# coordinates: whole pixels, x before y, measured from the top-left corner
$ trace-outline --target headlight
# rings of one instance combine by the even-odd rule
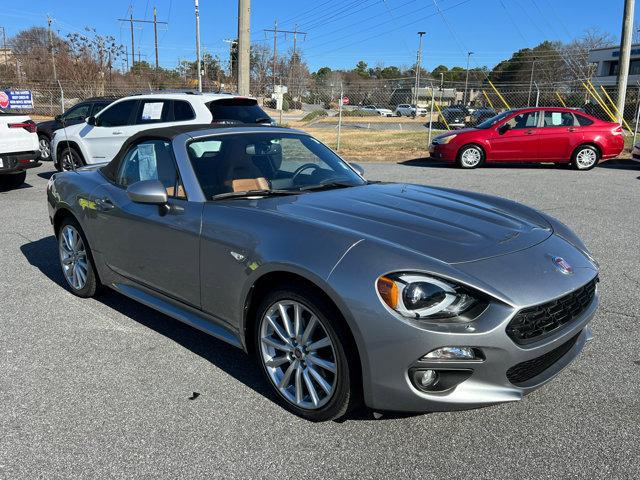
[[[406,273],[397,273],[379,277],[377,281],[377,290],[384,303],[397,312],[408,318],[467,322],[473,320],[473,316],[462,315],[475,308],[484,309],[486,302],[478,298],[467,289],[461,286],[436,278],[422,274]]]
[[[457,134],[447,136],[436,139],[436,143],[441,144],[447,144],[454,139],[457,135]]]

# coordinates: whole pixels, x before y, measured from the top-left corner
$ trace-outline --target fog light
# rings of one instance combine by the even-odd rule
[[[441,347],[430,352],[423,357],[423,359],[440,360],[474,360],[479,359],[474,349],[470,347]]]
[[[414,380],[416,384],[419,388],[426,389],[432,386],[437,382],[438,378],[438,373],[433,370],[418,370],[414,372]]]

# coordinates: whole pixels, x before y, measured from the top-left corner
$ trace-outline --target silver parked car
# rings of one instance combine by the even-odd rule
[[[300,416],[316,421],[338,418],[362,400],[371,409],[416,412],[465,409],[518,400],[554,377],[578,355],[591,335],[588,325],[598,306],[598,268],[584,244],[563,223],[530,208],[498,197],[434,187],[364,181],[360,167],[349,165],[311,135],[286,128],[253,126],[213,128],[186,126],[143,131],[129,139],[111,162],[53,175],[47,188],[49,215],[58,240],[60,265],[70,291],[81,297],[92,297],[103,285],[256,355],[266,378],[286,407]]]

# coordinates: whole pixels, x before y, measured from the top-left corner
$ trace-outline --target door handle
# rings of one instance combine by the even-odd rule
[[[535,133],[534,130],[528,130],[526,131],[525,132],[526,135],[531,135]]]
[[[121,135],[124,133],[121,131],[113,131],[112,134],[115,135]]]
[[[571,132],[575,132],[576,130],[577,129],[573,127],[569,127],[568,129],[567,127],[567,131]]]
[[[95,199],[94,202],[96,206],[97,210],[104,212],[111,210],[116,207],[115,206],[109,198],[105,197],[106,198],[99,199]]]

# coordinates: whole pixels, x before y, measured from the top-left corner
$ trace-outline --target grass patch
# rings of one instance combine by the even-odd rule
[[[319,117],[325,117],[328,115],[325,109],[319,109],[310,112],[306,115],[299,121],[304,122],[309,122]]]
[[[428,156],[428,150],[427,145],[428,135],[426,131],[422,132],[389,130],[343,130],[341,134],[339,154],[345,158],[363,161],[400,161]],[[333,149],[336,149],[337,133],[335,129],[321,128],[306,128],[301,128],[308,132]]]
[[[343,109],[342,114],[343,117],[362,117],[379,116],[377,112],[362,110],[347,110]]]

